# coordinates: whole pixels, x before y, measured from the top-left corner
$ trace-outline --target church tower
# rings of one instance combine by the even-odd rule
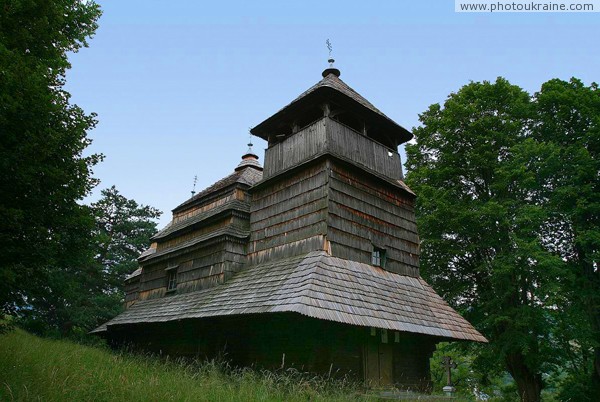
[[[249,249],[250,260],[256,263],[275,258],[283,258],[316,250],[325,250],[332,256],[378,266],[390,272],[418,278],[419,242],[415,220],[414,207],[415,195],[404,183],[398,146],[412,138],[412,134],[394,122],[342,81],[338,69],[331,67],[323,71],[323,79],[288,105],[250,131],[269,142],[265,157],[263,179],[252,191],[251,235]]]

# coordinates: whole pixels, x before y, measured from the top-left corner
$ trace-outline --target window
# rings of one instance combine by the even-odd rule
[[[173,266],[175,267],[169,267],[166,269],[167,273],[167,292],[171,292],[176,290],[177,286],[177,266]]]
[[[167,291],[172,291],[176,289],[177,285],[177,274],[176,270],[169,270],[167,274]]]
[[[372,265],[384,268],[386,257],[386,253],[385,249],[375,247],[372,253]]]

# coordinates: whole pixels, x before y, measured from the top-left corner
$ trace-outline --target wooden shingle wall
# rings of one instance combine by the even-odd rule
[[[196,229],[172,238],[162,242],[158,242],[157,252],[163,252],[168,250],[199,237],[216,231],[220,229],[223,229],[233,224],[233,217],[230,216],[217,222],[214,222],[209,225]]]
[[[125,292],[125,308],[127,308],[135,301],[139,298],[140,275],[136,276],[136,277],[126,280],[124,288]]]
[[[188,219],[200,213],[208,211],[224,204],[237,198],[238,199],[243,198],[243,195],[239,195],[237,192],[231,191],[220,197],[199,205],[195,205],[185,210],[174,213],[173,218],[173,223],[177,223],[184,220]]]
[[[329,183],[329,206],[327,238],[331,243],[332,255],[342,258],[370,264],[372,252],[375,246],[386,250],[386,261],[384,269],[395,273],[417,277],[419,273],[419,240],[415,220],[413,197],[381,180],[377,180],[373,177],[339,163],[332,162]]]
[[[290,174],[275,182],[270,182],[253,190],[252,197],[250,225],[249,262],[254,264],[269,260],[283,258],[323,249],[326,229],[328,191],[327,186],[328,175],[326,162],[322,161],[295,173]]]
[[[394,151],[328,117],[324,117],[267,150],[264,176],[268,179],[253,194],[251,218],[250,262],[257,263],[272,258],[282,258],[304,252],[325,249],[337,257],[370,264],[373,247],[386,249],[385,269],[395,273],[418,277],[419,242],[414,213],[414,196],[399,186],[402,175],[399,155]]]
[[[140,277],[138,292],[131,292],[129,303],[136,299],[143,300],[195,291],[212,287],[225,281],[246,264],[246,250],[249,230],[248,205],[249,197],[245,188],[233,187],[226,191],[219,193],[217,197],[209,195],[205,201],[201,200],[174,215],[173,228],[181,227],[177,231],[157,240],[157,252],[141,262],[143,271]],[[177,286],[175,292],[167,292],[167,268],[177,267]],[[229,209],[217,215],[211,215],[209,211],[220,211],[229,205]],[[186,221],[193,221],[194,225],[186,227]],[[199,216],[202,220],[197,222]]]
[[[242,268],[246,261],[245,242],[240,240],[230,239],[222,239],[208,244],[202,244],[196,247],[190,248],[176,257],[144,265],[139,294],[139,299],[144,300],[152,298],[165,296],[167,283],[167,267],[177,266],[177,294],[208,288],[222,283]]]

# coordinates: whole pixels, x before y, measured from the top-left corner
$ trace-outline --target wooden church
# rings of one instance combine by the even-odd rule
[[[152,246],[139,257],[140,268],[126,279],[126,311],[93,331],[116,343],[128,343],[147,350],[175,355],[210,357],[223,353],[233,364],[271,368],[292,367],[309,372],[347,374],[364,379],[369,386],[422,390],[430,389],[429,359],[439,341],[458,340],[486,342],[485,338],[443,300],[419,275],[419,241],[414,212],[415,195],[404,183],[398,146],[412,138],[412,134],[394,122],[340,79],[340,71],[331,65],[320,80],[288,105],[252,129],[250,133],[268,141],[263,169],[254,153],[248,152],[231,174],[174,208],[172,222],[154,236]]]

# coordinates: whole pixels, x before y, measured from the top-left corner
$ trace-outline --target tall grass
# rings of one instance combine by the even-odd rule
[[[16,330],[0,336],[0,401],[213,401],[353,401],[366,399],[355,384],[345,381],[313,377],[293,371],[272,372],[247,369],[231,369],[225,364],[213,361],[204,363],[196,362],[170,361],[153,357],[117,353],[100,348],[79,345],[71,342],[45,339],[31,335],[21,330]]]

